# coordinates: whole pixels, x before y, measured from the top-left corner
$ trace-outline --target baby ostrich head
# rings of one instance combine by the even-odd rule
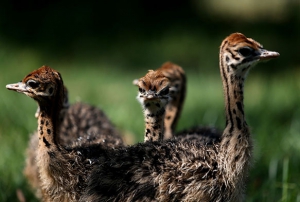
[[[139,92],[137,98],[138,100],[144,108],[161,108],[166,106],[168,102],[169,98],[169,81],[160,71],[156,71],[150,70],[149,71],[145,76],[141,78],[136,82],[135,83],[139,88]]]
[[[139,88],[139,93],[137,97],[138,101],[140,102],[142,106],[144,111],[145,125],[145,132],[144,141],[158,141],[163,140],[164,128],[164,124],[165,108],[167,104],[170,97],[169,92],[170,84],[168,79],[163,75],[161,71],[157,70],[158,71],[149,70],[149,72],[143,77],[138,80],[136,84]]]
[[[232,131],[234,124],[238,126],[237,128],[241,129],[241,126],[247,124],[244,121],[243,98],[243,92],[244,82],[249,70],[261,61],[265,61],[279,56],[279,53],[272,51],[265,50],[262,45],[251,38],[247,38],[247,37],[240,33],[233,33],[224,39],[220,47],[219,62],[220,60],[220,71],[223,83],[224,90],[226,111],[227,111],[226,123],[231,125],[230,131]],[[233,114],[238,117],[233,119],[232,115]],[[236,124],[233,123],[235,119],[238,120]]]
[[[56,71],[47,66],[42,66],[42,67],[32,72],[26,76],[23,80],[19,82],[14,84],[10,84],[6,85],[7,89],[16,91],[24,94],[32,98],[38,102],[40,106],[48,105],[52,103],[52,101],[56,99],[61,99],[54,103],[60,105],[61,108],[64,103],[65,98],[64,91],[63,82],[59,72]]]
[[[269,59],[278,57],[279,53],[271,51],[264,49],[262,45],[251,38],[247,38],[247,37],[240,33],[233,33],[224,40],[221,45],[220,52],[220,62],[223,69],[226,66],[225,72],[234,76],[240,76],[245,77],[247,74],[249,69],[255,66],[258,62],[263,61],[269,60]]]

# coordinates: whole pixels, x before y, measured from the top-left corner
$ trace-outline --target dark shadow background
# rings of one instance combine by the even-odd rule
[[[153,63],[158,65],[167,60],[173,60],[187,68],[196,64],[204,68],[210,66],[210,62],[204,62],[208,55],[214,55],[213,60],[218,60],[216,52],[221,40],[231,33],[238,31],[265,43],[272,44],[271,48],[281,53],[281,59],[272,67],[272,71],[277,71],[284,66],[288,65],[294,67],[300,64],[299,53],[300,39],[300,14],[299,1],[288,1],[284,5],[284,17],[268,16],[269,9],[253,20],[242,16],[233,16],[229,13],[220,14],[209,7],[207,1],[199,1],[191,0],[183,1],[177,0],[173,1],[169,0],[163,1],[156,0],[150,1],[141,0],[121,1],[93,1],[49,0],[42,1],[34,0],[25,1],[11,0],[1,2],[0,11],[0,37],[10,46],[20,46],[32,48],[38,52],[43,60],[48,61],[50,57],[59,60],[71,60],[75,57],[87,60],[105,60],[124,64],[123,67],[138,68],[145,64]],[[163,55],[158,49],[151,49],[151,44],[157,43],[169,35],[182,37],[192,35],[193,39],[198,37],[209,43],[202,46],[201,41],[195,43],[191,42],[190,48],[186,48],[181,51],[182,57],[177,57],[181,53]],[[259,0],[256,5],[259,8]],[[217,64],[217,61],[212,64]]]

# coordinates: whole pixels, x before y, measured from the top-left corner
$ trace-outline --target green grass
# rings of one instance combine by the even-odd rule
[[[246,118],[251,128],[255,145],[254,150],[254,159],[247,186],[247,201],[300,201],[300,118],[299,97],[300,83],[299,78],[300,73],[295,70],[286,71],[279,75],[273,74],[261,74],[261,69],[275,62],[271,61],[267,64],[259,64],[259,68],[253,69],[248,78],[245,87],[245,96]],[[17,82],[22,79],[26,74],[44,64],[34,52],[27,50],[19,52],[0,52],[1,65],[0,84],[0,155],[0,201],[17,201],[16,190],[21,189],[28,201],[36,201],[30,191],[22,174],[25,156],[25,151],[30,134],[37,126],[34,116],[37,105],[28,97],[5,89],[5,84]],[[137,89],[131,83],[133,79],[141,76],[150,68],[156,68],[155,64],[147,64],[146,68],[141,68],[136,72],[128,70],[129,66],[124,67],[120,64],[99,62],[93,63],[81,62],[73,58],[72,62],[50,62],[51,66],[60,71],[69,90],[71,103],[78,100],[92,104],[102,108],[120,130],[124,132],[127,138],[134,142],[143,141],[143,121],[141,108],[136,100]],[[178,126],[179,130],[196,124],[216,126],[220,128],[224,128],[224,108],[222,86],[217,66],[212,66],[209,73],[198,68],[186,70],[188,81],[188,92],[183,112]]]

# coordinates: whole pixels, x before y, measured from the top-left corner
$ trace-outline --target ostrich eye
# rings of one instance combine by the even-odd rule
[[[163,89],[158,93],[161,95],[167,95],[169,92],[169,87],[167,87]]]
[[[39,86],[39,82],[38,82],[34,80],[29,80],[28,82],[27,80],[27,85],[34,89],[38,87]]]
[[[144,89],[140,88],[139,87],[139,92],[142,93],[146,92],[145,91]]]
[[[244,48],[240,48],[239,51],[240,54],[245,57],[250,56],[252,53],[252,49],[248,47],[242,47]]]
[[[240,48],[239,51],[240,54],[245,57],[250,56],[252,52],[252,49],[248,47],[242,47],[244,48]]]
[[[49,89],[49,93],[52,94],[54,90],[53,87],[50,87]]]

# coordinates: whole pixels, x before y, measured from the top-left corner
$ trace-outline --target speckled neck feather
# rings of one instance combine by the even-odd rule
[[[231,61],[239,58],[238,53],[234,53],[232,49],[232,42],[236,43],[234,38],[230,37],[223,41],[220,50],[220,71],[223,83],[225,103],[226,127],[222,136],[219,150],[220,162],[220,167],[225,176],[224,177],[228,186],[234,186],[241,187],[237,189],[243,189],[248,169],[251,162],[252,148],[252,141],[250,137],[250,132],[245,119],[243,99],[243,89],[246,72],[250,68],[243,70],[245,71],[242,75],[235,74],[235,67],[228,65],[229,57]],[[225,55],[226,52],[231,55]]]
[[[139,88],[139,93],[137,98],[140,102],[142,106],[144,112],[145,130],[144,141],[162,141],[164,137],[164,126],[165,108],[168,102],[169,98],[169,80],[164,76],[160,70],[152,71],[154,70],[150,70],[144,77],[140,78],[137,85]]]
[[[175,132],[176,127],[181,114],[186,94],[186,78],[184,70],[179,66],[175,64],[170,62],[166,62],[159,69],[165,77],[169,79],[170,83],[170,99],[166,107],[166,109],[164,121],[164,139],[169,139],[173,137]]]

